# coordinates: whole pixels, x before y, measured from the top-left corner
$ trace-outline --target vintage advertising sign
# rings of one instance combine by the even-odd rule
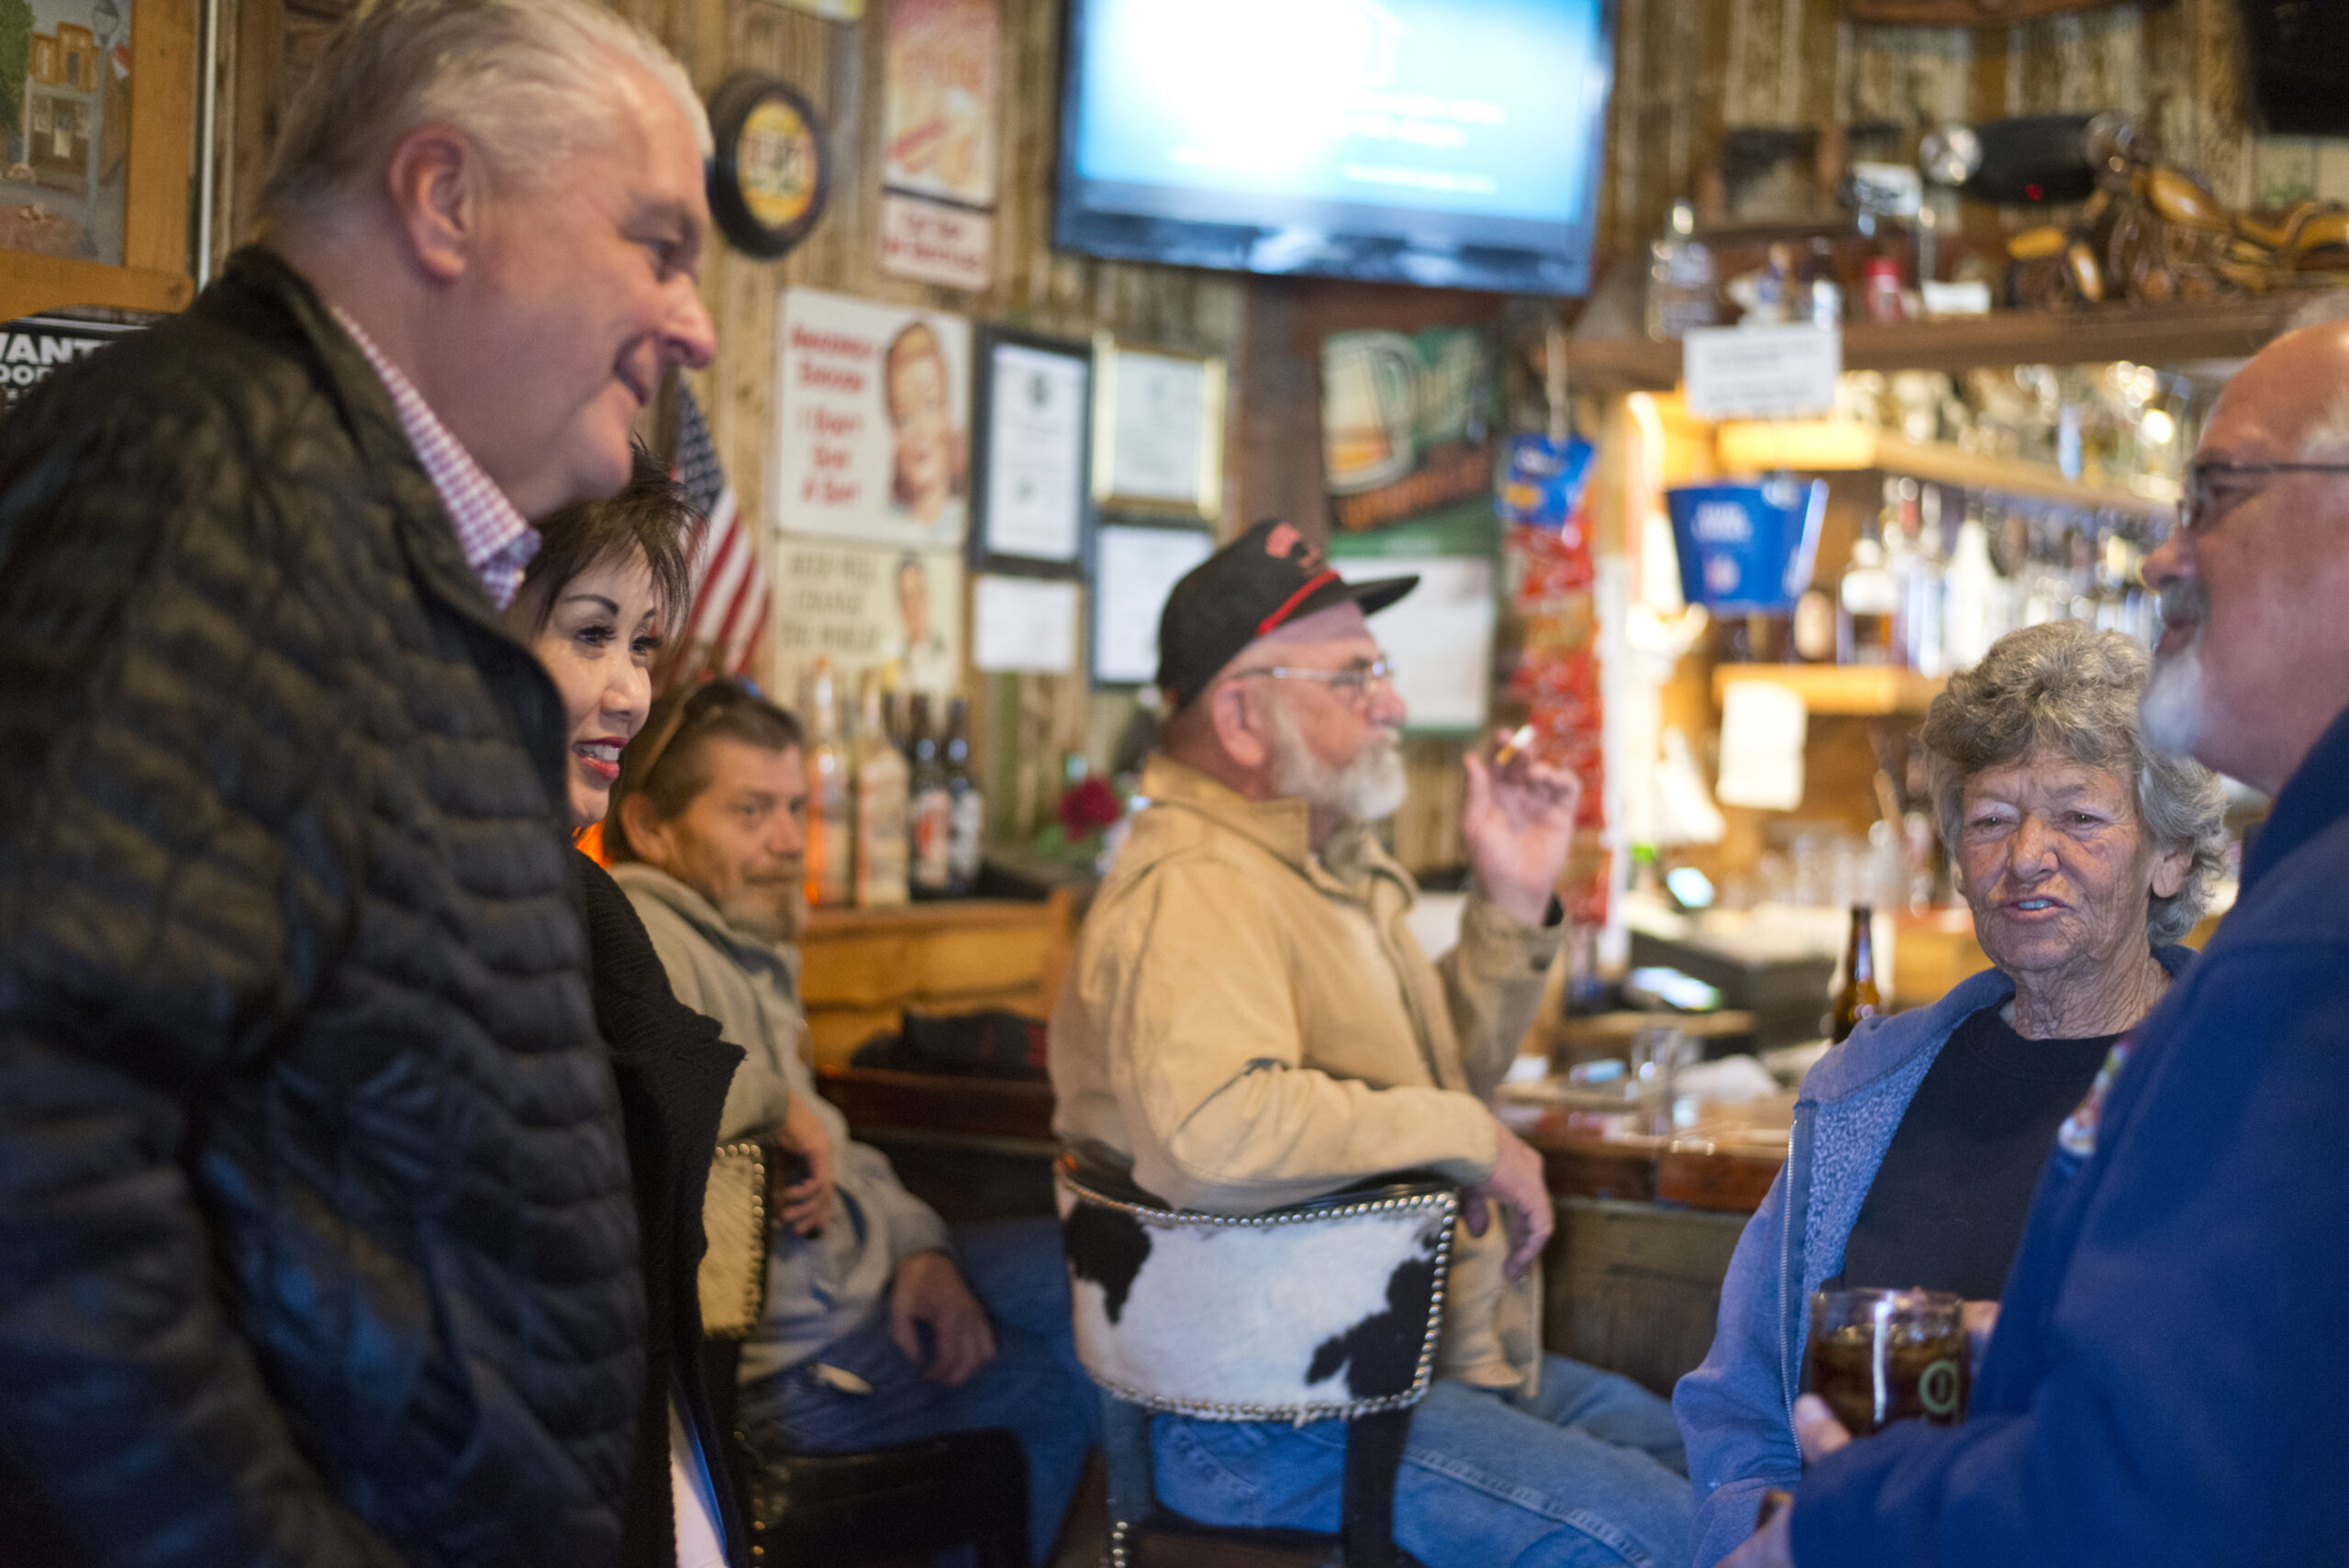
[[[776,421],[777,482],[770,490],[774,524],[786,533],[903,547],[956,548],[964,540],[967,515],[971,330],[966,318],[944,313],[874,303],[821,291],[786,289],[778,320]]]
[[[1336,527],[1349,532],[1386,527],[1488,492],[1491,486],[1490,410],[1493,351],[1490,337],[1476,329],[1436,328],[1412,335],[1386,330],[1346,331],[1324,339],[1321,355],[1325,481]]]
[[[996,200],[996,42],[998,23],[996,0],[888,0],[885,14],[883,183],[886,188],[984,208]]]
[[[996,195],[996,105],[997,0],[887,0],[885,15],[881,268],[893,275],[972,291],[985,290],[992,275],[993,207]]]
[[[774,548],[775,611],[773,628],[779,690],[793,693],[818,655],[828,657],[852,690],[863,669],[879,669],[902,691],[922,692],[940,701],[957,691],[963,647],[962,562],[953,551],[902,550],[784,539]]]

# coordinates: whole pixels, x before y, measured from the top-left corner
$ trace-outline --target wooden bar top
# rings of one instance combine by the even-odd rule
[[[1542,1110],[1520,1133],[1543,1156],[1553,1191],[1566,1195],[1678,1203],[1696,1209],[1750,1213],[1761,1204],[1785,1159],[1794,1095],[1782,1095],[1738,1105],[1689,1105],[1659,1129],[1653,1115],[1631,1109],[1601,1111],[1553,1106]]]

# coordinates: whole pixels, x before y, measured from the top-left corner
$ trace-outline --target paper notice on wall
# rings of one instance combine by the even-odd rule
[[[924,198],[885,191],[881,206],[880,258],[882,269],[891,274],[967,291],[984,291],[992,277],[993,224],[992,215]]]
[[[1794,691],[1765,680],[1738,680],[1729,684],[1724,694],[1717,796],[1720,803],[1763,809],[1792,810],[1800,805],[1805,788],[1804,762],[1808,714],[1803,698]]]
[[[972,646],[974,663],[978,670],[994,673],[1029,672],[1057,674],[1073,672],[1077,666],[1080,596],[1077,583],[983,574],[974,580]]]
[[[1841,334],[1836,328],[1800,325],[1693,329],[1683,339],[1685,395],[1688,414],[1701,419],[1800,417],[1831,410],[1842,366]]]

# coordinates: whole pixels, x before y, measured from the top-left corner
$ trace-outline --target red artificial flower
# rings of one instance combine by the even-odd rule
[[[1074,841],[1117,823],[1124,809],[1115,791],[1099,775],[1089,775],[1063,792],[1057,804],[1057,816],[1067,837]]]

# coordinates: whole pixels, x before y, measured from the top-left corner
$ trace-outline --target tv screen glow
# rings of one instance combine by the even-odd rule
[[[1071,0],[1055,243],[1092,254],[1273,273],[1310,273],[1526,293],[1577,295],[1586,290],[1610,59],[1608,0]]]

